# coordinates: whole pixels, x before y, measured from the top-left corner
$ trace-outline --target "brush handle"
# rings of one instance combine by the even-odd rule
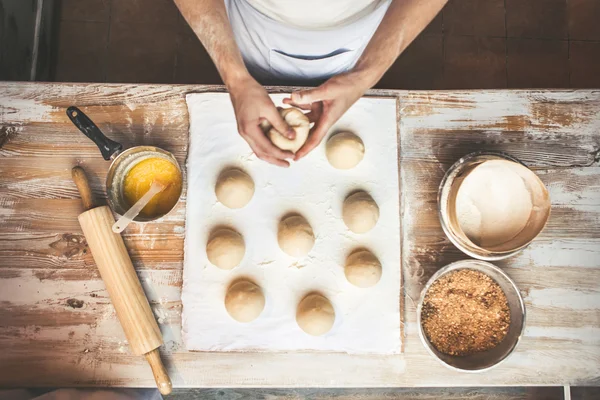
[[[121,233],[138,215],[141,211],[152,199],[155,195],[164,190],[166,186],[159,182],[155,181],[147,192],[124,214],[118,220],[112,227],[113,232],[117,233]]]

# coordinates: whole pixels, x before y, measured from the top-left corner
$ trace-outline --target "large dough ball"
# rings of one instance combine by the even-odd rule
[[[306,296],[299,304],[297,309],[296,320],[300,328],[305,332],[314,336],[319,336],[328,332],[332,327],[335,321],[335,313],[332,305],[329,300],[320,294],[313,293]]]
[[[219,228],[210,235],[206,250],[209,261],[214,265],[222,269],[230,270],[239,265],[245,254],[245,244],[242,236],[237,232],[228,228]]]
[[[303,146],[307,139],[310,129],[310,122],[307,116],[300,110],[292,107],[293,108],[278,108],[281,116],[296,133],[295,139],[291,140],[282,135],[276,130],[272,126],[269,122],[265,120],[261,124],[262,129],[266,133],[273,144],[283,150],[288,150],[294,153],[298,151]]]
[[[287,254],[294,257],[302,257],[307,255],[314,245],[315,239],[313,231],[307,220],[303,217],[297,214],[293,214],[285,217],[280,221],[278,228],[278,242],[281,249]]]
[[[347,197],[343,204],[342,217],[347,227],[354,233],[365,233],[372,229],[377,223],[379,216],[379,207],[370,195],[362,190]]]
[[[231,168],[222,172],[219,176],[216,184],[215,191],[218,200],[223,204],[229,208],[236,209],[241,208],[248,204],[253,196],[255,188],[254,183],[251,177],[240,169],[235,168]]]
[[[379,282],[382,274],[382,267],[380,262],[374,254],[365,249],[358,249],[350,254],[347,258],[344,271],[347,279],[351,284],[361,288],[367,288],[373,286]]]
[[[331,137],[327,142],[326,147],[326,155],[329,162],[334,168],[346,170],[353,168],[360,163],[364,156],[365,148],[361,138],[350,132],[340,132]]]
[[[225,306],[227,311],[232,318],[239,322],[245,323],[253,321],[260,315],[264,308],[265,304],[265,299],[260,287],[253,283],[247,280],[239,280],[232,285],[228,290],[225,299]]]

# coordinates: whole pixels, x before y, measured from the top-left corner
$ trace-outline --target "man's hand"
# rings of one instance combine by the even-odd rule
[[[315,124],[306,143],[296,154],[294,159],[297,160],[303,157],[318,145],[331,127],[367,90],[375,85],[397,58],[415,38],[432,20],[448,0],[405,0],[401,1],[392,1],[384,17],[372,38],[351,71],[331,78],[318,88],[292,93],[291,99],[283,100],[287,104],[294,105],[310,111],[308,115]]]
[[[298,160],[305,156],[319,144],[332,126],[365,92],[370,86],[361,73],[352,71],[332,77],[320,86],[316,88],[292,93],[291,98],[284,99],[285,104],[292,105],[308,111],[307,115],[311,122],[315,123],[310,133],[307,141],[303,146],[295,155],[294,160]]]
[[[238,130],[240,134],[248,143],[258,158],[282,167],[289,167],[289,162],[284,160],[294,158],[293,152],[281,150],[270,141],[259,125],[262,121],[266,120],[279,132],[290,139],[294,139],[295,133],[283,119],[263,86],[249,76],[228,87],[236,116]]]
[[[236,115],[239,132],[259,158],[283,167],[290,166],[285,158],[293,158],[293,153],[281,150],[272,144],[259,126],[260,122],[266,120],[278,131],[289,138],[293,138],[296,134],[284,121],[270,99],[265,89],[254,80],[248,72],[236,43],[223,0],[174,0],[182,14],[196,34],[208,52],[215,64],[230,94]]]

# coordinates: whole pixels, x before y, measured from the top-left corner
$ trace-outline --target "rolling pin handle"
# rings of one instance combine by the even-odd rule
[[[165,367],[161,360],[160,355],[158,348],[157,348],[145,354],[146,359],[150,365],[158,388],[161,394],[166,395],[170,394],[172,390],[172,383]]]
[[[77,187],[81,197],[85,210],[89,210],[94,208],[93,198],[91,189],[89,185],[87,177],[83,168],[77,166],[72,169],[72,177]]]

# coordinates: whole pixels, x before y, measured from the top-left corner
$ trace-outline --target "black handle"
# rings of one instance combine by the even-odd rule
[[[77,128],[97,145],[102,155],[105,160],[110,160],[112,156],[121,151],[123,147],[120,143],[114,141],[106,137],[90,118],[75,106],[72,106],[67,109],[67,114],[69,118]]]

